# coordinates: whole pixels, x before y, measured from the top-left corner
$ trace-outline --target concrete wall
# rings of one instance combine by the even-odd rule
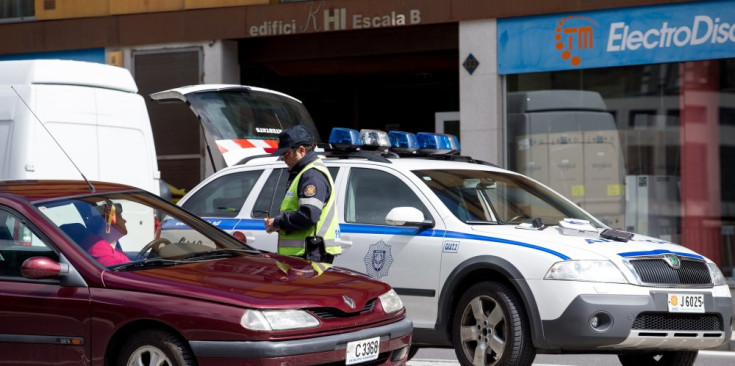
[[[468,155],[478,159],[485,160],[500,166],[505,166],[505,159],[503,153],[504,136],[503,127],[503,118],[502,85],[500,76],[497,72],[496,20],[489,20],[464,21],[459,24],[459,48],[460,111],[460,140],[464,155]],[[471,75],[462,65],[471,53],[479,63],[477,67]]]

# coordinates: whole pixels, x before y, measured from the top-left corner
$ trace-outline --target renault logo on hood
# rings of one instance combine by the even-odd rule
[[[672,269],[676,269],[678,270],[681,266],[681,261],[679,257],[675,255],[671,254],[664,254],[663,257],[666,262]]]
[[[344,302],[351,308],[354,309],[355,307],[355,303],[353,299],[345,295],[342,296]]]

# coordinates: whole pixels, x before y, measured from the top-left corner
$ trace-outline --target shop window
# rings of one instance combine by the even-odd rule
[[[507,98],[507,166],[546,183],[612,227],[636,232],[683,244],[707,256],[722,265],[724,272],[729,275],[735,261],[735,229],[735,187],[731,183],[734,177],[727,164],[735,159],[735,85],[731,75],[735,74],[735,59],[703,61],[510,75],[506,76]],[[515,95],[532,96],[543,100],[517,99]],[[593,169],[605,166],[607,171]],[[561,98],[576,93],[574,98]]]
[[[34,17],[34,0],[0,0],[0,22],[32,20],[30,18]]]

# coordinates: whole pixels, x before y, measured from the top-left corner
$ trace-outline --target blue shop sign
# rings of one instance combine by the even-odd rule
[[[700,2],[573,13],[517,18],[497,19],[498,69],[500,74],[509,74],[660,63],[727,58],[735,57],[735,1],[706,1]]]

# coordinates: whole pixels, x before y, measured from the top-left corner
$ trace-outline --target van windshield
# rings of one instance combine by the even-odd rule
[[[308,112],[304,106],[296,100],[277,94],[252,90],[243,90],[238,90],[194,93],[187,95],[187,100],[198,113],[204,125],[209,131],[215,140],[242,139],[277,140],[280,131],[296,125],[304,125],[320,143],[318,133]]]

